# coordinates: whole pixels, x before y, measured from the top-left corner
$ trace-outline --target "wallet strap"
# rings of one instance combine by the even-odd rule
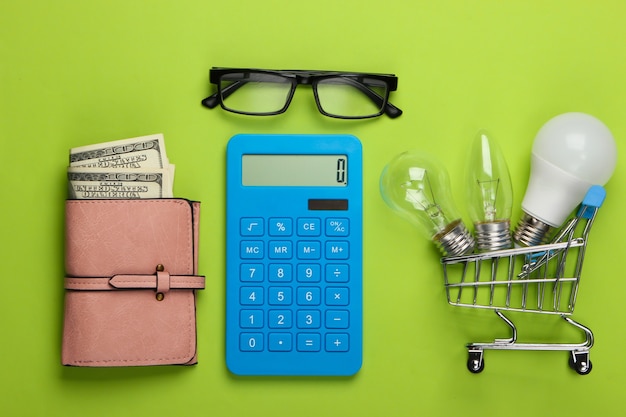
[[[130,289],[152,289],[156,290],[160,293],[165,293],[171,289],[205,289],[205,277],[196,275],[170,275],[164,271],[158,271],[157,274],[145,275],[125,275],[121,274],[110,277],[65,277],[65,289],[74,290],[107,290]]]

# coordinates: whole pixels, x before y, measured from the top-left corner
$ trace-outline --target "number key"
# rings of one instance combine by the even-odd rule
[[[319,282],[321,279],[321,268],[319,264],[299,264],[297,268],[297,281],[302,282]]]
[[[240,351],[263,351],[263,333],[240,333]]]
[[[321,324],[321,314],[319,310],[299,310],[297,313],[297,324],[296,322],[297,327],[302,329],[311,328],[311,329],[315,328],[319,328]]]
[[[292,291],[291,287],[270,287],[268,296],[269,300],[268,299],[268,304],[273,305],[288,305],[292,304]]]
[[[319,287],[299,287],[297,290],[297,305],[319,305],[321,301],[321,292]]]
[[[292,281],[292,268],[291,264],[270,264],[269,269],[269,281],[274,282],[288,282]]]
[[[263,277],[263,264],[241,264],[240,275],[240,280],[244,282],[262,282],[264,278]]]
[[[240,327],[245,328],[263,328],[263,310],[247,310],[245,309],[240,311]]]
[[[240,303],[243,305],[263,305],[263,287],[241,287],[240,292]]]
[[[268,326],[271,328],[292,328],[292,312],[289,310],[270,310],[268,318]]]

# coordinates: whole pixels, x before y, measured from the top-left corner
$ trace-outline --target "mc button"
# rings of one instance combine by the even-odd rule
[[[264,257],[263,246],[263,241],[242,241],[240,245],[240,257],[243,259],[261,259]]]

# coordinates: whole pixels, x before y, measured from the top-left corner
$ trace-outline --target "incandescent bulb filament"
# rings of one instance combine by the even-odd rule
[[[423,235],[432,240],[444,255],[457,256],[471,252],[474,247],[474,241],[458,214],[452,198],[447,171],[443,165],[432,156],[422,152],[414,151],[408,151],[397,156],[388,163],[381,173],[380,184],[381,195],[388,206],[419,229]]]
[[[505,249],[511,247],[510,221],[513,199],[512,187],[508,168],[504,157],[497,144],[486,131],[480,130],[476,136],[471,147],[467,164],[467,200],[469,204],[469,213],[474,225],[478,251],[484,251]]]
[[[434,228],[441,231],[446,225],[445,217],[439,205],[436,201],[436,198],[432,191],[432,187],[428,178],[428,173],[425,169],[417,167],[411,167],[409,170],[409,178],[411,181],[404,184],[405,190],[405,198],[407,202],[411,203],[416,210],[424,211],[427,216],[432,220]]]

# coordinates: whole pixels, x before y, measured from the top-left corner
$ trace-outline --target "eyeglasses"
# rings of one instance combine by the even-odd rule
[[[311,85],[318,109],[325,116],[344,119],[360,119],[376,117],[384,113],[393,118],[399,117],[403,112],[388,101],[389,93],[397,89],[397,76],[390,74],[376,74],[330,71],[277,70],[228,68],[214,68],[210,69],[210,82],[217,85],[217,92],[201,101],[207,108],[215,108],[218,104],[225,110],[240,114],[262,116],[282,114],[287,110],[298,85],[303,84]]]

